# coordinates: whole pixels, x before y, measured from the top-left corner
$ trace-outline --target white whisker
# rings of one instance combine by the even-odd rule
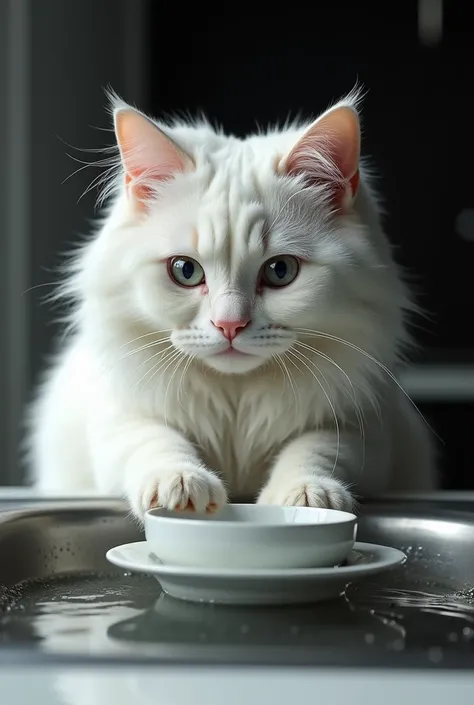
[[[363,414],[358,403],[355,388],[348,374],[329,356],[310,345],[297,340],[294,344],[302,347],[312,352],[328,362],[336,368],[345,378],[350,386],[350,389],[352,393],[351,398],[358,421],[362,440],[365,436],[363,426]]]
[[[362,459],[360,473],[361,474],[365,465],[365,455],[366,451],[365,446],[366,442],[362,411],[358,405],[354,387],[350,379],[343,369],[328,356],[314,348],[300,341],[295,341],[295,345],[299,345],[306,349],[310,350],[318,356],[332,364],[345,376],[349,383],[352,391],[352,396],[350,396],[358,422],[360,436],[362,444]],[[319,367],[309,357],[305,356],[300,352],[309,363],[313,364],[322,376],[328,385],[328,389],[330,386],[326,378]]]
[[[323,359],[331,364],[344,376],[348,383],[352,392],[354,400],[356,399],[356,394],[355,389],[352,382],[350,378],[344,370],[329,356],[315,348],[314,347],[302,342],[303,341],[296,340],[294,344],[302,347],[313,352]]]
[[[175,349],[174,344],[170,344],[170,345],[160,350],[144,360],[134,368],[136,371],[156,358],[156,357],[163,356],[163,361],[170,353],[168,352]],[[165,352],[167,354],[165,357]],[[156,363],[159,364],[159,361]]]
[[[57,285],[57,282],[44,282],[46,283],[41,283],[34,285],[31,286],[22,292],[22,295],[25,295],[37,289],[45,287],[52,287]]]
[[[150,368],[144,374],[133,387],[134,391],[150,373],[152,373],[150,378],[146,382],[147,385],[156,374],[170,358],[173,359],[181,351],[177,351],[173,346],[173,349],[166,353],[165,355],[161,356],[161,352],[154,355],[146,360],[145,362],[149,362],[156,357],[160,355],[160,359]]]
[[[173,379],[183,360],[186,360],[186,354],[180,350],[180,356],[174,361],[176,362],[175,367],[172,373],[169,378],[165,393],[164,404],[164,421],[166,427],[168,425],[167,414],[167,399],[170,386]],[[165,373],[163,371],[162,375]]]
[[[123,360],[133,355],[143,351],[150,348],[157,347],[161,345],[166,342],[170,341],[170,337],[165,337],[138,347],[131,350],[121,357],[120,360]]]
[[[147,349],[161,344],[170,340],[169,336],[152,342],[128,351],[125,355],[118,357],[112,365],[102,371],[100,375],[108,375],[115,368],[118,363],[132,355]],[[144,338],[154,335],[159,335],[160,333],[171,332],[172,329],[166,329],[159,331],[154,331],[139,336],[130,340],[118,347],[116,351],[117,353],[124,348]],[[164,352],[169,348],[167,347],[159,352]],[[148,361],[143,362],[139,367],[140,367]],[[147,358],[149,360],[154,358]]]
[[[283,386],[281,391],[281,395],[283,395],[285,390],[287,379],[285,372],[285,366],[284,368],[281,358],[282,357],[278,354],[274,354],[271,359],[274,359],[278,366],[282,374],[283,378]]]
[[[319,331],[302,328],[294,329],[300,332],[307,336],[317,337],[330,340],[341,343],[365,356],[387,374],[388,377],[392,380],[407,399],[433,434],[442,442],[442,440],[434,430],[423,415],[418,407],[388,367],[378,360],[372,355],[355,344],[337,336]]]
[[[321,382],[313,370],[299,356],[303,354],[301,352],[290,349],[286,353],[293,355],[301,362],[302,362],[318,383],[325,396],[332,411],[336,430],[337,440],[337,445],[336,454],[331,474],[332,476],[334,473],[338,462],[340,447],[340,428],[335,408],[329,396],[325,390]],[[320,369],[315,365],[316,368],[320,374],[322,374]]]
[[[280,360],[287,377],[289,383],[294,395],[296,405],[299,406],[300,404],[299,394],[297,393],[297,389],[294,384],[290,373],[285,363],[284,358],[287,355],[284,352],[283,357],[278,354],[277,356]]]
[[[134,354],[153,347],[161,346],[162,343],[166,341],[166,339],[162,339],[159,343],[154,343],[145,345],[133,350],[129,352],[123,356],[118,358],[114,362],[108,369],[103,371],[102,375],[108,375],[116,366],[120,362],[130,356]],[[151,356],[147,358],[134,369],[137,370],[145,364],[153,359],[159,355],[174,347],[171,343],[169,346],[160,349],[156,354]]]
[[[149,379],[145,383],[148,387],[151,382],[156,376],[160,372],[158,377],[158,381],[162,378],[165,373],[173,363],[177,361],[184,353],[178,350],[173,353],[170,356],[167,360],[160,365],[159,362],[153,369],[153,373]]]
[[[135,338],[128,341],[122,345],[117,349],[117,352],[128,346],[133,344],[133,343],[146,337],[154,336],[159,335],[164,333],[168,333],[172,332],[172,329],[161,329],[163,330],[152,331],[148,333],[143,334]]]
[[[178,386],[177,397],[178,401],[182,407],[181,401],[181,397],[180,396],[183,382],[184,378],[192,363],[195,358],[195,355],[190,355],[186,363],[182,373],[181,376]]]
[[[300,368],[296,364],[291,357],[288,356],[288,355],[290,351],[288,350],[284,353],[283,354],[283,358],[287,358],[290,363],[295,367],[300,374],[302,374],[302,372]],[[293,383],[291,383],[292,385],[295,396],[295,400],[297,398],[295,388],[293,387]],[[299,395],[298,397],[298,404],[299,402]],[[286,369],[286,364],[285,367]]]

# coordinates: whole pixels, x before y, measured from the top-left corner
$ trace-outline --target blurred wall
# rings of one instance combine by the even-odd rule
[[[0,310],[0,446],[2,453],[0,484],[14,484],[20,481],[17,453],[22,411],[32,383],[55,334],[50,308],[41,305],[41,295],[51,291],[47,284],[55,279],[50,270],[59,263],[58,253],[66,252],[79,234],[87,232],[93,211],[95,193],[76,202],[98,171],[86,169],[64,182],[81,165],[67,157],[67,151],[79,160],[90,160],[90,154],[67,146],[92,149],[110,144],[111,136],[95,128],[111,128],[105,109],[104,87],[110,84],[128,100],[144,104],[148,85],[145,24],[147,3],[139,0],[3,0],[0,4],[0,94],[3,100],[0,115],[0,176],[2,182],[0,190],[1,236],[0,282],[3,306]]]

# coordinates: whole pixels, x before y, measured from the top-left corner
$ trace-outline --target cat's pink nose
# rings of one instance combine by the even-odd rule
[[[240,319],[238,320],[217,320],[212,322],[216,328],[220,329],[223,335],[231,342],[242,330],[246,328],[250,321],[249,319]]]

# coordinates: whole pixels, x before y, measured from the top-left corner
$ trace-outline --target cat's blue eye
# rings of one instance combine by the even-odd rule
[[[201,265],[196,261],[190,258],[182,256],[178,256],[171,259],[168,264],[168,270],[171,278],[178,284],[185,287],[194,287],[203,283],[205,279],[205,274]]]
[[[285,287],[294,281],[299,271],[299,263],[296,257],[287,255],[283,255],[271,259],[264,264],[262,270],[262,283],[270,287]]]

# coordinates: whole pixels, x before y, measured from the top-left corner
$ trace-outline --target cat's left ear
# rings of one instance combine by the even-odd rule
[[[146,207],[153,195],[153,187],[155,183],[169,180],[175,177],[178,173],[194,170],[194,164],[191,158],[175,144],[173,140],[149,119],[139,112],[127,106],[118,108],[114,112],[114,121],[116,137],[120,152],[125,175],[125,182],[128,193],[135,201],[140,210]]]
[[[302,175],[310,185],[319,185],[327,188],[333,207],[344,212],[350,206],[357,193],[359,181],[360,139],[360,125],[357,112],[351,105],[340,105],[326,112],[311,125],[280,166],[287,175]]]

